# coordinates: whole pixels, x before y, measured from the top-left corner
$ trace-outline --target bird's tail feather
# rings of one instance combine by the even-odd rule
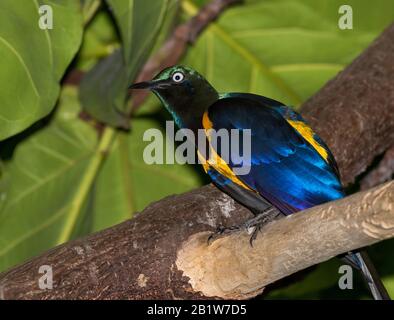
[[[391,299],[378,274],[373,264],[368,255],[365,251],[360,251],[356,252],[352,252],[348,254],[343,259],[352,266],[360,271],[371,292],[372,295],[375,300],[391,300]]]

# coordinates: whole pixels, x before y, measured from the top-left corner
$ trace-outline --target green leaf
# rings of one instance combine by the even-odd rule
[[[195,68],[205,75],[220,92],[252,92],[277,99],[291,105],[298,105],[312,95],[328,80],[334,76],[356,57],[394,18],[394,2],[389,0],[379,1],[373,11],[384,13],[382,18],[376,14],[370,15],[370,2],[365,0],[359,1],[349,1],[345,3],[352,5],[354,14],[354,30],[339,30],[338,25],[338,9],[344,2],[327,0],[318,1],[302,0],[294,1],[284,0],[248,1],[246,5],[236,6],[226,11],[217,22],[211,25],[201,36],[194,47],[188,53],[184,63]],[[182,7],[188,16],[192,16],[197,10],[192,1],[185,0]]]
[[[53,62],[53,71],[56,79],[60,80],[64,72],[78,50],[81,43],[83,31],[81,12],[78,1],[60,0],[38,0],[38,5],[49,5],[53,10],[53,29],[43,30],[37,28],[37,20],[33,20],[35,24],[34,28],[45,34],[49,43],[49,49],[52,54]]]
[[[48,114],[54,106],[59,93],[59,82],[66,68],[78,49],[82,36],[82,29],[79,2],[66,0],[52,1],[23,1],[2,0],[0,4],[0,67],[2,71],[0,78],[0,141],[23,130],[39,119]],[[41,4],[49,4],[53,10],[53,29],[40,29],[38,23],[40,16],[38,11]]]
[[[94,154],[96,141],[96,132],[88,125],[78,118],[79,106],[75,90],[67,87],[62,94],[57,112],[50,125],[35,133],[18,145],[12,161],[6,165],[9,178],[9,186],[3,194],[5,201],[0,212],[0,270],[12,265],[53,246],[61,242],[59,238],[67,225],[79,194],[78,186],[84,178],[87,169]]]
[[[156,36],[158,35],[166,14],[168,14],[168,9],[174,7],[175,1],[166,0],[162,1],[148,0],[128,0],[124,1],[114,0],[107,0],[119,28],[123,44],[123,54],[126,65],[133,79],[136,75],[136,73],[140,68],[153,47]]]
[[[129,120],[125,114],[117,105],[124,106],[126,99],[127,87],[128,79],[121,53],[119,49],[112,54],[95,65],[83,78],[80,85],[79,96],[83,109],[96,119],[111,126],[125,128],[129,128]]]
[[[80,98],[84,109],[98,120],[116,127],[128,128],[128,121],[125,115],[126,107],[127,89],[151,51],[169,8],[169,4],[174,2],[167,0],[160,1],[150,0],[138,0],[118,1],[110,0],[108,2],[112,11],[121,34],[123,46],[122,50],[118,50],[99,63],[90,71],[86,75],[81,82],[80,93]]]
[[[143,158],[143,152],[148,143],[143,141],[143,135],[146,130],[153,128],[160,128],[161,122],[151,117],[149,118],[133,118],[133,125],[131,134],[119,133],[116,138],[106,161],[101,170],[94,188],[93,219],[92,232],[115,224],[132,217],[133,213],[141,210],[151,203],[169,195],[188,191],[202,184],[198,169],[191,165],[169,164],[146,164]]]

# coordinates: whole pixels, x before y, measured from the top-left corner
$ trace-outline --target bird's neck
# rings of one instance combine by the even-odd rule
[[[174,120],[179,128],[187,128],[196,131],[202,127],[202,119],[204,112],[208,110],[209,106],[211,105],[219,99],[219,94],[214,90],[208,91],[203,95],[182,96],[174,97],[165,97],[158,95],[163,104],[172,115]]]

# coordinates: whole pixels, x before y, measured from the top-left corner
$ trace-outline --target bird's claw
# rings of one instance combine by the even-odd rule
[[[221,225],[217,227],[216,231],[211,234],[208,238],[208,246],[214,241],[226,235],[245,230],[249,231],[252,227],[251,236],[249,242],[253,248],[253,242],[257,237],[259,231],[261,231],[262,227],[269,222],[275,219],[280,213],[270,208],[268,211],[262,212],[254,217],[246,221],[242,224],[229,227],[225,227]]]
[[[255,226],[254,225],[254,230],[252,232],[251,236],[249,240],[250,246],[253,247],[253,242],[257,237],[258,232],[261,231],[262,225],[263,224],[259,224]]]
[[[214,241],[220,238],[233,233],[236,232],[238,232],[242,230],[242,228],[241,226],[237,226],[225,227],[222,225],[221,225],[217,227],[216,231],[211,234],[208,238],[208,245],[209,245]]]

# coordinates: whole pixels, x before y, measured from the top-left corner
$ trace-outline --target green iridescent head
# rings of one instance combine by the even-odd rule
[[[207,80],[196,71],[190,68],[183,66],[173,66],[163,70],[150,81],[133,84],[130,88],[135,89],[148,89],[155,93],[167,109],[169,110],[179,127],[194,127],[199,124],[202,116],[209,106],[219,98],[217,91],[211,86]]]

